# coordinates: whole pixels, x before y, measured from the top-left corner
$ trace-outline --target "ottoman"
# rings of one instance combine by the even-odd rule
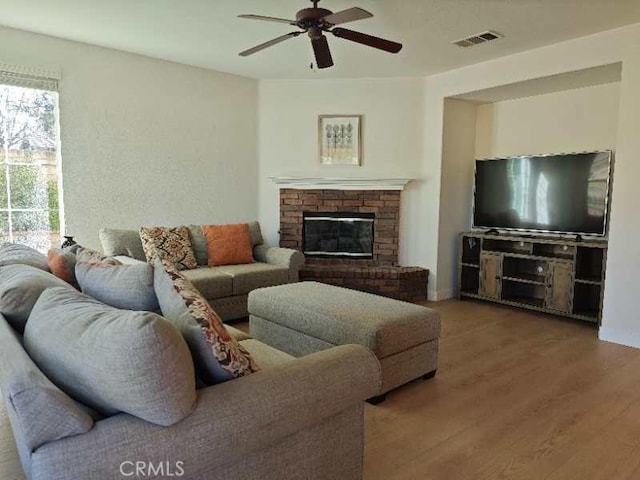
[[[342,344],[360,344],[372,350],[380,362],[382,374],[382,386],[378,396],[374,400],[381,401],[388,391],[419,377],[432,378],[435,374],[438,363],[438,341],[440,329],[440,321],[438,312],[425,307],[367,293],[315,282],[302,282],[258,289],[249,292],[248,309],[250,315],[250,336],[294,356],[301,356]]]

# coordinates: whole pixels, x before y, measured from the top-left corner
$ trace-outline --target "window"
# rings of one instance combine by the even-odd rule
[[[20,76],[6,72],[0,72],[0,242],[9,241],[27,245],[44,252],[53,246],[60,245],[59,173],[57,104],[58,95],[55,89],[44,89],[44,87],[57,87],[57,82],[40,81],[32,76]]]

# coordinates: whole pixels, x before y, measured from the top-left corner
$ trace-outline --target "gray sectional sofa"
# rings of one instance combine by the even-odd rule
[[[127,413],[100,415],[51,382],[28,351],[29,318],[26,323],[25,338],[12,326],[16,323],[0,315],[0,390],[5,404],[0,409],[0,476],[18,480],[22,478],[10,456],[13,439],[2,435],[9,419],[26,478],[33,480],[100,480],[130,476],[138,461],[144,463],[144,478],[166,478],[179,471],[184,479],[270,479],[353,480],[362,478],[363,432],[363,401],[377,393],[380,387],[380,366],[374,355],[363,346],[347,345],[333,348],[298,359],[258,341],[231,327],[229,331],[252,355],[263,370],[240,378],[195,391],[195,406],[190,414],[170,426],[160,426]],[[41,293],[32,313],[37,312],[40,324],[47,326],[46,311],[55,311],[58,317],[72,318],[78,308],[62,302],[50,310],[43,310],[44,298],[67,288],[55,287]],[[76,349],[85,339],[81,336],[71,342]],[[109,337],[100,338],[101,345],[109,345]],[[156,321],[165,321],[155,314]]]
[[[249,222],[249,228],[255,263],[240,265],[231,265],[211,267],[207,266],[208,260],[206,244],[200,226],[192,225],[188,227],[199,268],[181,271],[206,298],[224,321],[248,317],[247,304],[248,293],[252,290],[259,288],[297,282],[299,269],[304,263],[304,255],[296,250],[265,245],[258,222]],[[98,232],[105,255],[114,256],[124,263],[135,261],[146,261],[138,231],[104,228]]]

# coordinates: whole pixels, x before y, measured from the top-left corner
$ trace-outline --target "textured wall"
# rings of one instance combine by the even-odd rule
[[[279,190],[267,176],[292,176],[390,178],[412,178],[418,180],[408,184],[402,195],[400,230],[399,260],[401,264],[416,264],[416,253],[422,248],[409,230],[415,231],[416,211],[421,207],[411,200],[417,190],[422,189],[421,168],[423,126],[422,119],[423,80],[418,78],[398,78],[394,79],[314,80],[265,80],[260,82],[259,108],[260,216],[266,239],[272,243],[278,243]],[[318,157],[318,118],[319,114],[363,114],[363,161],[361,167],[338,166],[321,166]]]
[[[457,292],[452,286],[457,282],[458,234],[470,228],[474,161],[475,153],[476,105],[459,100],[445,99],[443,127],[443,153],[440,200],[441,208],[446,209],[446,213],[439,216],[439,239],[437,289],[437,300],[453,297]]]
[[[478,106],[475,153],[477,158],[515,155],[557,153],[592,150],[615,149],[618,126],[620,83],[607,84],[570,90]]]
[[[640,137],[638,130],[640,119],[640,24],[631,26],[608,31],[478,64],[425,79],[427,96],[426,101],[425,166],[430,165],[434,175],[440,176],[440,166],[438,162],[442,157],[443,98],[511,83],[618,62],[622,62],[622,79],[620,89],[616,135],[616,154],[609,234],[609,252],[607,265],[603,319],[599,338],[640,347],[640,312],[637,307],[638,277],[637,273],[640,269],[637,240],[640,235],[640,224],[637,220],[637,206],[640,202],[640,190],[636,187],[640,168],[637,157],[640,150]],[[438,254],[438,248],[434,249],[434,233],[424,243],[426,258]],[[436,198],[431,202],[422,202],[426,206],[425,219],[433,216],[433,202],[438,203]],[[447,215],[447,205],[438,205],[439,215]]]
[[[166,224],[232,222],[257,219],[257,82],[244,78],[6,28],[0,28],[0,61],[13,64],[55,67],[61,71],[60,94],[61,146],[66,231],[82,243],[98,247],[97,231],[102,226],[134,228],[144,224]]]

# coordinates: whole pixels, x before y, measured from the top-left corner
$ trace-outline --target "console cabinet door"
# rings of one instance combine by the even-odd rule
[[[482,252],[480,258],[480,272],[479,295],[491,298],[499,299],[500,297],[502,269],[502,255],[493,253]]]
[[[547,279],[545,305],[547,309],[565,313],[570,313],[572,308],[573,273],[572,264],[568,262],[549,262],[547,274]]]

